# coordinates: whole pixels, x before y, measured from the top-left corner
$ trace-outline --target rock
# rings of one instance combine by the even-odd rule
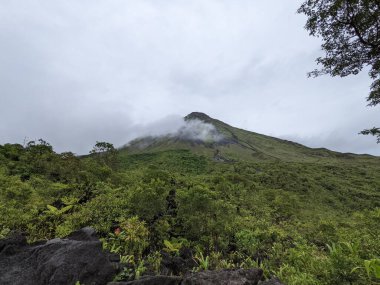
[[[98,241],[98,239],[96,235],[96,231],[93,228],[89,227],[85,227],[68,235],[66,238],[71,240],[84,241]]]
[[[127,282],[111,282],[106,285],[180,285],[182,281],[182,277],[174,276],[166,276],[158,275],[156,276],[145,276],[138,280],[131,281]]]
[[[172,256],[168,253],[164,251],[160,253],[162,254],[161,269],[162,274],[167,275],[182,275],[190,271],[195,267],[197,266],[196,262],[193,259],[191,250],[185,247],[183,247],[180,251],[179,256]]]
[[[283,282],[282,284],[278,278],[272,278],[272,279],[264,281],[259,282],[259,285],[284,285]]]
[[[119,264],[110,260],[118,260],[113,255],[103,252],[101,242],[95,237],[95,231],[90,228],[85,228],[70,235],[64,239],[54,239],[44,243],[32,245],[27,245],[24,237],[18,236],[14,236],[6,240],[0,241],[0,284],[5,285],[33,285],[37,284],[42,285],[46,285],[50,284],[59,285],[74,284],[79,280],[81,284],[92,285],[105,284],[112,279],[117,272]]]
[[[26,237],[24,236],[20,233],[14,233],[9,237],[5,239],[1,240],[0,241],[0,257],[1,255],[5,256],[14,254],[23,248],[28,245],[27,244]]]
[[[260,269],[239,269],[235,270],[231,270],[209,271],[204,271],[185,276],[181,284],[184,285],[209,285],[213,284],[220,285],[257,285],[263,276],[263,271]]]

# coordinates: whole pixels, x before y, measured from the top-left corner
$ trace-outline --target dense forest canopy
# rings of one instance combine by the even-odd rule
[[[378,238],[380,234],[380,167],[378,163],[364,163],[355,158],[318,162],[287,162],[276,160],[220,162],[186,149],[178,149],[143,152],[134,154],[125,149],[115,150],[111,144],[106,145],[110,153],[94,151],[89,156],[78,157],[70,153],[57,154],[47,142],[41,140],[24,146],[17,144],[0,145],[0,237],[5,237],[11,230],[19,230],[27,233],[29,242],[65,236],[74,230],[87,226],[94,227],[102,238],[104,247],[120,255],[126,267],[117,278],[122,279],[132,279],[148,272],[160,274],[160,264],[163,252],[175,256],[185,248],[191,250],[196,265],[192,270],[261,267],[266,276],[277,276],[286,284],[378,284],[380,246]]]

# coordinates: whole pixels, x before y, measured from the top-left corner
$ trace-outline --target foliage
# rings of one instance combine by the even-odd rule
[[[95,145],[91,151],[90,152],[91,155],[95,156],[98,162],[102,163],[110,167],[115,167],[116,165],[116,158],[117,152],[113,145],[113,144],[106,142],[99,142],[97,141]]]
[[[160,252],[156,251],[151,253],[147,256],[146,261],[151,270],[152,271],[156,274],[160,274],[160,270],[162,258]]]
[[[110,234],[110,238],[108,239],[109,245],[111,251],[119,253],[122,255],[130,255],[134,256],[136,260],[141,258],[144,251],[148,245],[148,238],[149,232],[144,222],[139,220],[137,216],[135,216],[130,218],[121,220],[120,223],[120,227],[116,229],[114,233]]]
[[[339,76],[343,77],[352,74],[356,75],[366,66],[370,66],[369,75],[373,81],[370,93],[367,99],[370,106],[374,106],[380,103],[380,6],[378,0],[308,0],[303,3],[297,12],[305,14],[308,18],[305,28],[310,32],[310,35],[322,37],[323,42],[322,46],[325,56],[317,58],[316,62],[324,67],[320,70],[316,70],[310,73],[310,75],[317,76],[321,74],[329,74],[333,76]],[[361,134],[371,134],[378,136],[378,142],[380,142],[380,133],[379,128],[373,128],[370,130],[364,130]]]
[[[198,266],[194,270],[245,268],[261,267],[267,277],[277,276],[286,284],[378,284],[380,245],[378,241],[380,234],[380,167],[377,159],[363,156],[350,157],[333,154],[325,159],[319,159],[327,152],[303,150],[303,154],[294,152],[294,160],[285,160],[297,146],[285,144],[281,150],[282,159],[272,160],[264,159],[243,160],[244,153],[234,162],[216,162],[194,152],[179,150],[165,150],[154,153],[131,154],[121,151],[114,152],[118,167],[109,166],[95,154],[79,158],[71,153],[57,154],[48,143],[42,141],[24,146],[7,144],[0,147],[0,238],[6,237],[13,229],[27,232],[29,242],[63,236],[86,225],[94,227],[102,239],[104,248],[119,255],[123,268],[115,280],[132,280],[146,274],[162,274],[163,258],[169,254],[172,258],[177,258],[186,251]],[[277,142],[262,137],[262,149],[267,145],[276,146]]]
[[[164,250],[175,255],[179,255],[179,252],[182,247],[182,241],[172,241],[172,242],[168,240],[164,240],[164,246],[165,244]]]
[[[355,267],[352,271],[353,272],[358,270],[362,270],[364,269],[368,278],[368,282],[372,284],[379,284],[375,281],[377,280],[378,282],[380,279],[380,259],[378,258],[373,258],[375,259],[365,260],[364,259],[364,264],[363,268],[362,266]]]
[[[194,271],[207,270],[209,269],[209,256],[204,256],[202,252],[198,252],[194,257],[194,259],[198,265],[198,268],[195,268]]]
[[[379,258],[375,258],[377,259],[365,260],[364,263],[365,268],[368,278],[372,279],[373,278],[380,279],[380,260]]]

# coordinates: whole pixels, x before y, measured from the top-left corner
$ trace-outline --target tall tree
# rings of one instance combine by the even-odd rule
[[[317,69],[309,73],[309,76],[318,76],[324,74],[343,77],[353,74],[356,75],[366,66],[370,67],[369,75],[373,81],[370,88],[369,96],[367,97],[368,105],[373,106],[380,104],[380,0],[306,0],[298,10],[298,13],[304,13],[308,18],[305,27],[312,36],[322,37],[323,42],[321,47],[325,55],[316,59],[317,64],[323,65],[321,69]],[[377,136],[377,142],[380,143],[380,128],[374,128],[361,131],[362,134],[369,134]]]
[[[106,142],[101,142],[97,141],[95,145],[91,151],[90,152],[91,155],[95,156],[98,160],[98,161],[107,165],[112,168],[116,166],[116,159],[117,151],[113,145],[113,144]]]

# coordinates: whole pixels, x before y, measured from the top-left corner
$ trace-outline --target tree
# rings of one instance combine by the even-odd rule
[[[95,145],[91,151],[90,150],[90,154],[95,156],[98,160],[99,162],[103,163],[112,168],[115,167],[117,151],[113,145],[113,144],[106,142],[99,142],[97,141]]]
[[[53,147],[49,143],[42,139],[37,140],[39,141],[29,141],[25,148],[25,156],[24,158],[28,169],[30,173],[26,173],[22,174],[24,180],[28,180],[29,174],[37,174],[51,176],[58,176],[56,172],[56,164],[57,154],[53,151]]]
[[[310,72],[309,75],[314,77],[325,74],[343,77],[361,72],[364,67],[370,67],[369,75],[373,81],[370,88],[369,96],[367,97],[368,105],[373,106],[380,104],[380,0],[306,0],[298,10],[298,13],[304,13],[308,18],[305,27],[312,36],[322,37],[323,42],[321,47],[325,55],[316,59],[317,64],[323,65],[321,69]],[[380,128],[374,128],[362,131],[361,134],[369,134],[377,136],[377,142],[380,143]]]
[[[97,141],[95,145],[91,151],[90,150],[90,154],[103,154],[109,152],[114,152],[116,151],[113,145],[113,144],[106,142],[99,142]]]

